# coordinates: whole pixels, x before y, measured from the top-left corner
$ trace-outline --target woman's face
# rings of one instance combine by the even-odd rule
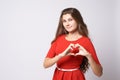
[[[71,32],[75,32],[77,29],[77,23],[73,17],[72,18],[71,14],[66,14],[62,16],[62,21],[63,25],[67,32],[68,30],[69,34]]]

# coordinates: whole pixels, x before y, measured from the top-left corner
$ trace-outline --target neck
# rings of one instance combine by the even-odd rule
[[[75,32],[73,33],[69,33],[66,37],[66,39],[71,40],[76,40],[80,38],[81,37],[83,36],[78,33],[80,32]]]
[[[76,32],[71,32],[67,35],[72,37],[77,36],[81,36],[78,31],[74,31]]]

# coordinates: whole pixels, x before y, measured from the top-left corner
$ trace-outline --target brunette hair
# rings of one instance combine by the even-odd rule
[[[85,24],[81,15],[79,11],[75,8],[68,8],[64,9],[61,13],[59,20],[59,22],[55,37],[53,41],[52,40],[52,44],[59,36],[64,34],[68,34],[68,33],[65,29],[63,25],[62,19],[63,15],[68,14],[70,14],[77,23],[78,24],[78,28],[77,26],[79,33],[83,36],[88,37],[88,33],[89,35],[88,30],[86,24]],[[81,66],[80,64],[80,68],[85,74],[86,71],[89,67],[88,59],[85,57],[84,57]]]

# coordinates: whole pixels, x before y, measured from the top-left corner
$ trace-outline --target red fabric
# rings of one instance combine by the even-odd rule
[[[88,51],[92,54],[92,56],[97,63],[100,64],[99,60],[98,59],[93,45],[89,38],[85,37],[79,38],[78,40],[74,41],[69,41],[65,39],[65,35],[63,35],[59,37],[58,38],[54,43],[52,43],[50,48],[46,57],[52,58],[61,53],[67,48],[70,43],[74,43],[73,44],[79,43],[81,45]],[[82,71],[78,70],[69,72],[61,71],[56,68],[53,76],[53,80],[85,80],[84,73],[83,75]],[[83,56],[66,56],[62,58],[57,62],[57,65],[59,68],[68,69],[78,68],[82,62]]]

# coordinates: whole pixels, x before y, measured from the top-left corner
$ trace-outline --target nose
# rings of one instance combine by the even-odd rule
[[[69,22],[67,20],[66,25],[67,26],[69,26]]]

